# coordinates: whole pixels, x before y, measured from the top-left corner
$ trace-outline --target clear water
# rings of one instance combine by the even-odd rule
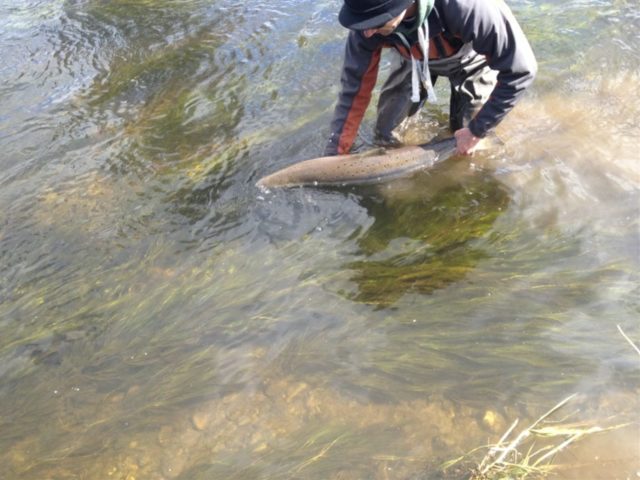
[[[276,479],[384,479],[443,478],[438,464],[498,438],[517,417],[526,424],[571,393],[579,393],[566,415],[604,427],[628,422],[632,425],[581,440],[557,457],[559,478],[635,478],[640,470],[640,358],[619,333],[617,325],[639,343],[640,185],[640,16],[634,1],[509,1],[531,40],[541,65],[536,85],[497,131],[505,144],[469,158],[453,159],[430,172],[384,186],[335,190],[297,189],[266,194],[253,187],[258,177],[322,152],[336,96],[345,31],[336,23],[337,1],[293,1],[114,0],[0,0],[0,305],[0,477],[7,479]],[[441,104],[424,111],[405,134],[407,141],[422,141],[446,130],[446,84],[440,83]],[[372,115],[362,127],[362,149],[370,138]]]

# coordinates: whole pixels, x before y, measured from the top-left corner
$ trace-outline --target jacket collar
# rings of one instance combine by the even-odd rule
[[[406,36],[409,36],[417,31],[418,27],[423,24],[433,9],[435,0],[416,0],[417,5],[416,16],[414,23],[410,27],[406,27],[403,23],[398,27],[397,32],[398,32]]]

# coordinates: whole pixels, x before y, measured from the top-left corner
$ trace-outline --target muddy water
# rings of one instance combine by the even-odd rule
[[[345,32],[334,21],[339,2],[264,2],[247,6],[225,1],[0,1],[0,436],[0,478],[362,479],[465,478],[465,466],[443,473],[438,465],[498,438],[516,418],[525,426],[571,393],[579,394],[553,420],[602,427],[630,425],[583,438],[555,458],[560,479],[636,478],[640,469],[640,358],[620,334],[617,325],[639,344],[640,176],[638,125],[640,118],[640,19],[631,1],[509,2],[535,46],[541,69],[534,88],[497,131],[502,143],[472,157],[454,159],[427,173],[381,186],[331,190],[299,189],[265,195],[252,186],[260,176],[322,151],[335,98]],[[426,109],[403,133],[407,142],[419,142],[446,131],[446,84],[437,84],[442,104]],[[371,139],[371,114],[361,131],[360,149]]]

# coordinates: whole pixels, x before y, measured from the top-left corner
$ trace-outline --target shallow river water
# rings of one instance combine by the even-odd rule
[[[337,92],[345,32],[336,22],[339,1],[121,0],[0,0],[0,479],[408,479],[467,478],[466,467],[443,471],[442,463],[499,439],[516,418],[525,426],[568,395],[577,394],[555,420],[613,429],[578,440],[554,458],[557,479],[628,479],[640,476],[640,358],[618,329],[640,344],[640,14],[633,0],[514,0],[508,2],[531,40],[541,68],[533,89],[497,130],[502,143],[469,158],[453,158],[429,172],[381,186],[260,192],[253,185],[263,174],[322,153]],[[447,84],[439,81],[440,104],[426,108],[403,133],[407,144],[446,134]],[[361,130],[360,149],[370,143],[373,117],[369,111]],[[383,57],[382,76],[388,71],[388,57]]]

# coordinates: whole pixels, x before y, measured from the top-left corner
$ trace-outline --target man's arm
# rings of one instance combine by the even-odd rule
[[[357,134],[362,119],[371,99],[371,94],[376,82],[382,45],[380,41],[374,38],[366,39],[360,32],[350,31],[347,40],[344,61],[341,78],[341,90],[331,124],[331,131],[329,141],[325,149],[325,155],[345,154],[349,153]]]
[[[537,70],[537,62],[528,41],[516,20],[506,5],[500,0],[443,0],[442,14],[451,33],[461,36],[464,42],[471,42],[475,51],[486,56],[489,66],[498,72],[497,83],[489,99],[469,124],[468,128],[473,136],[480,138],[484,137],[488,131],[495,127],[515,105],[517,101],[533,81]]]

